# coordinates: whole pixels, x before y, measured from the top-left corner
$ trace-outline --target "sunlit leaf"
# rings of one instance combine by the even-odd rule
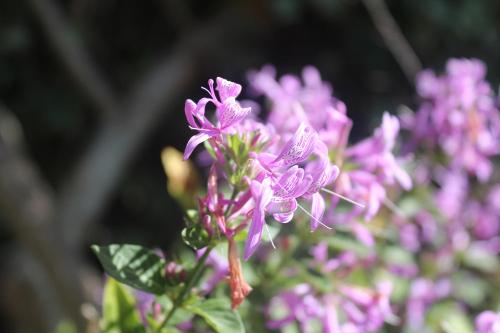
[[[137,289],[156,294],[160,294],[164,292],[165,288],[165,280],[164,275],[165,265],[165,261],[157,255],[151,250],[138,245],[124,244],[114,244],[107,246],[101,246],[93,245],[92,249],[99,259],[105,270],[110,276],[123,283]]]
[[[145,329],[142,323],[136,306],[134,297],[129,293],[125,287],[121,285],[114,279],[110,278],[107,282],[105,287],[103,301],[103,317],[101,323],[101,328],[103,333],[146,333]]]
[[[225,333],[229,332],[234,333],[241,333],[245,332],[245,329],[238,312],[231,310],[229,302],[223,299],[211,299],[204,301],[187,306],[186,308],[204,319],[209,326],[216,332],[221,333]]]

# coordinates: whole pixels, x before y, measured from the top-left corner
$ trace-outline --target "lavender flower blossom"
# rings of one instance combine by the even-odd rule
[[[206,265],[212,269],[212,273],[210,277],[202,284],[201,288],[205,294],[212,292],[219,283],[227,278],[229,274],[229,268],[228,261],[215,251],[211,251],[208,256],[206,261]],[[197,258],[201,257],[206,250],[206,247],[197,251]]]
[[[500,153],[500,149],[498,143],[500,139],[500,113],[496,106],[495,99],[490,85],[485,81],[486,67],[481,61],[474,59],[450,59],[447,64],[445,76],[437,76],[431,71],[424,71],[417,77],[417,89],[420,95],[426,100],[414,116],[405,122],[405,126],[411,130],[414,136],[413,147],[417,146],[420,141],[432,146],[439,146],[450,159],[453,168],[463,168],[468,172],[476,176],[479,181],[484,182],[490,178],[492,171],[492,164],[489,158]]]
[[[195,135],[188,141],[184,155],[184,159],[188,159],[192,152],[197,146],[210,138],[219,136],[220,134],[231,132],[231,127],[246,117],[251,110],[250,108],[242,108],[236,100],[241,91],[241,85],[232,82],[219,77],[216,80],[216,89],[220,95],[218,99],[214,89],[214,80],[209,80],[208,82],[210,98],[202,98],[196,104],[191,100],[187,100],[185,104],[185,114],[191,129],[198,131],[200,133]],[[205,108],[208,103],[214,104],[216,108],[216,116],[218,121],[216,125],[212,124],[209,119],[205,117]]]
[[[492,311],[484,311],[478,315],[475,322],[476,328],[475,333],[500,333],[500,312],[496,313]]]

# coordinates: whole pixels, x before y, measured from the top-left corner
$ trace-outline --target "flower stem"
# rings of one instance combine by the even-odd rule
[[[233,203],[236,198],[238,194],[238,189],[235,187],[234,186],[231,194],[230,201],[230,202],[226,208],[224,212],[224,215],[227,216],[231,209],[233,205]]]
[[[206,248],[204,253],[197,263],[189,278],[181,292],[175,300],[172,307],[164,319],[157,328],[156,333],[160,333],[163,328],[167,325],[168,321],[172,318],[176,311],[184,302],[186,297],[190,292],[193,286],[198,282],[205,267],[205,262],[213,248],[213,245]]]

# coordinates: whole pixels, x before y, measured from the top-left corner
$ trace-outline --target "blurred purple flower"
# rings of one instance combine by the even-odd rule
[[[185,104],[185,114],[191,129],[198,131],[200,133],[195,135],[188,141],[183,158],[187,160],[197,146],[210,138],[215,137],[223,133],[230,132],[232,126],[240,121],[250,113],[251,108],[242,108],[240,104],[236,101],[236,97],[241,93],[241,85],[232,82],[219,77],[216,80],[216,88],[214,89],[214,80],[208,80],[209,90],[205,89],[209,94],[211,98],[202,98],[196,103],[188,99]],[[208,103],[214,104],[216,108],[216,116],[218,121],[214,126],[205,115],[205,108]],[[219,99],[214,91],[218,91]]]
[[[475,324],[476,328],[475,333],[500,333],[500,312],[496,313],[492,311],[485,311],[481,313],[476,317]]]

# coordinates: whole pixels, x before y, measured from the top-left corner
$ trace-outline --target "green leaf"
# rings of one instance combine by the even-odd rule
[[[461,271],[463,272],[457,272],[453,275],[452,280],[453,286],[453,296],[462,301],[473,307],[480,307],[483,303],[488,295],[490,285],[489,287],[488,283],[484,279],[477,277],[469,273]]]
[[[328,237],[328,242],[329,246],[340,251],[351,251],[355,253],[359,256],[364,258],[368,256],[372,251],[370,248],[358,242],[357,240],[343,236],[339,235],[333,235]]]
[[[456,303],[452,301],[445,302],[436,304],[429,310],[427,322],[438,331],[442,331],[446,333],[472,333],[473,329],[472,324],[463,309]]]
[[[198,225],[189,227],[183,229],[181,234],[183,240],[185,244],[194,249],[198,250],[207,246],[210,240],[210,237],[205,229]]]
[[[493,255],[485,250],[477,246],[471,246],[468,250],[463,252],[463,261],[466,266],[477,269],[483,272],[488,273],[494,273],[500,269],[499,262],[496,255]]]
[[[121,285],[116,280],[109,278],[105,286],[103,304],[103,318],[101,322],[101,328],[103,333],[145,333],[145,329],[142,323],[138,312],[136,306],[134,297]]]
[[[97,256],[107,273],[120,282],[137,289],[156,294],[161,294],[164,292],[166,283],[164,275],[166,262],[152,251],[139,245],[121,244],[123,245],[114,244],[107,246],[101,246],[93,245],[92,249]]]
[[[185,322],[189,320],[193,317],[193,314],[182,308],[178,308],[175,312],[171,319],[169,321],[169,325],[177,325],[181,323]],[[165,295],[161,295],[163,296],[157,296],[156,298],[156,302],[161,305],[163,311],[161,312],[166,313],[167,313],[172,309],[173,303],[169,297]]]
[[[387,262],[393,264],[397,264],[404,265],[413,264],[414,262],[413,256],[412,253],[402,248],[395,246],[386,246],[382,251],[382,258]]]
[[[224,299],[210,299],[208,300],[186,306],[186,309],[196,314],[205,320],[206,323],[216,332],[221,333],[225,333],[229,332],[234,333],[244,333],[245,329],[238,312],[231,310],[229,302]]]

